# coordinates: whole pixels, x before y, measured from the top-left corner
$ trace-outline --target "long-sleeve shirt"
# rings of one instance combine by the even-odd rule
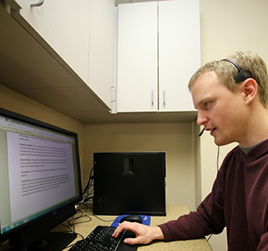
[[[198,238],[212,233],[215,234],[221,233],[225,226],[227,227],[228,250],[231,251],[268,251],[268,139],[258,145],[245,155],[238,146],[231,150],[225,158],[218,173],[211,192],[198,207],[197,211],[191,212],[187,215],[182,216],[175,220],[159,225],[164,235],[166,241]]]

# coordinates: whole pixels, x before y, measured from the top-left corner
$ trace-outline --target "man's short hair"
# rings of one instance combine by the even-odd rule
[[[264,107],[268,107],[268,80],[266,63],[264,61],[256,52],[245,52],[239,51],[229,56],[225,59],[231,59],[236,63],[245,71],[250,72],[252,76],[258,84],[258,92],[260,100]],[[206,72],[212,71],[216,73],[218,78],[220,82],[226,86],[230,91],[235,92],[237,88],[240,83],[236,83],[234,79],[238,72],[238,69],[231,63],[227,61],[223,60],[216,60],[218,61],[213,61],[206,64],[198,69],[191,78],[188,86],[191,91],[192,87],[197,79]]]

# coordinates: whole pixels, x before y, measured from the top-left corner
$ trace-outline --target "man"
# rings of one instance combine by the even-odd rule
[[[147,244],[154,240],[163,240],[168,241],[197,238],[210,234],[218,234],[227,226],[228,251],[239,251],[256,250],[261,251],[268,250],[268,108],[268,81],[266,65],[262,59],[255,53],[251,52],[246,53],[238,52],[225,59],[209,63],[200,68],[192,77],[189,83],[189,88],[191,92],[194,104],[198,111],[197,123],[205,128],[213,137],[216,145],[221,146],[237,141],[239,145],[227,154],[218,173],[211,192],[198,207],[197,211],[192,212],[177,219],[158,226],[152,227],[135,223],[123,222],[113,233],[116,238],[125,228],[135,232],[136,238],[129,238],[124,241],[129,244]]]

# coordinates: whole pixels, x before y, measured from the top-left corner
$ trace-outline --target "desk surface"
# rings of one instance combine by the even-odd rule
[[[166,242],[162,241],[153,243],[149,245],[143,246],[139,246],[138,251],[148,251],[167,250],[174,251],[172,250],[181,251],[196,251],[194,250],[203,251],[210,251],[212,250],[209,245],[206,239],[203,238],[201,239],[182,241]],[[89,212],[89,214],[92,219],[90,222],[78,224],[75,228],[76,232],[86,237],[97,225],[110,225],[117,216],[99,216],[99,218],[93,216],[92,212]],[[167,216],[163,217],[164,216],[151,216],[151,225],[153,226],[161,224],[166,222],[169,220],[177,219],[181,215],[188,213],[189,211],[188,207],[183,205],[167,205]],[[81,238],[79,237],[73,241],[75,242]],[[86,219],[81,219],[82,221]],[[67,250],[69,249],[64,249]]]

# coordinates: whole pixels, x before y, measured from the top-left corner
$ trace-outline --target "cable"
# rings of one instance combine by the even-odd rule
[[[92,221],[92,220],[91,216],[87,213],[89,207],[84,203],[83,205],[83,203],[78,206],[76,210],[78,212],[72,218],[65,222],[65,224],[61,224],[62,226],[67,228],[71,233],[75,233],[79,236],[80,236],[83,241],[84,237],[84,236],[79,233],[78,234],[75,230],[75,226],[78,224],[81,224],[86,223]],[[69,248],[74,245],[72,244],[67,247]],[[85,209],[81,209],[82,206]],[[84,218],[86,219],[83,219]]]
[[[113,222],[115,220],[106,220],[99,217],[95,215],[94,216],[94,217],[104,222]]]
[[[82,192],[82,201],[80,201],[77,205],[77,207],[81,207],[79,206],[84,205],[88,202],[91,202],[93,200],[94,194],[94,165],[91,169],[89,176],[89,178],[86,186]]]
[[[217,174],[219,170],[219,162],[220,150],[220,146],[218,146],[217,157]]]
[[[219,171],[219,166],[220,152],[220,146],[218,146],[217,153],[216,163],[217,175]],[[207,241],[211,240],[210,239],[213,235],[214,234],[210,234],[207,238]]]
[[[88,182],[82,194],[84,195],[87,191],[88,193],[89,187],[90,189],[90,184],[94,178],[93,172],[94,170],[94,165],[91,169]]]
[[[209,241],[213,234],[211,234],[207,237],[207,241]]]

